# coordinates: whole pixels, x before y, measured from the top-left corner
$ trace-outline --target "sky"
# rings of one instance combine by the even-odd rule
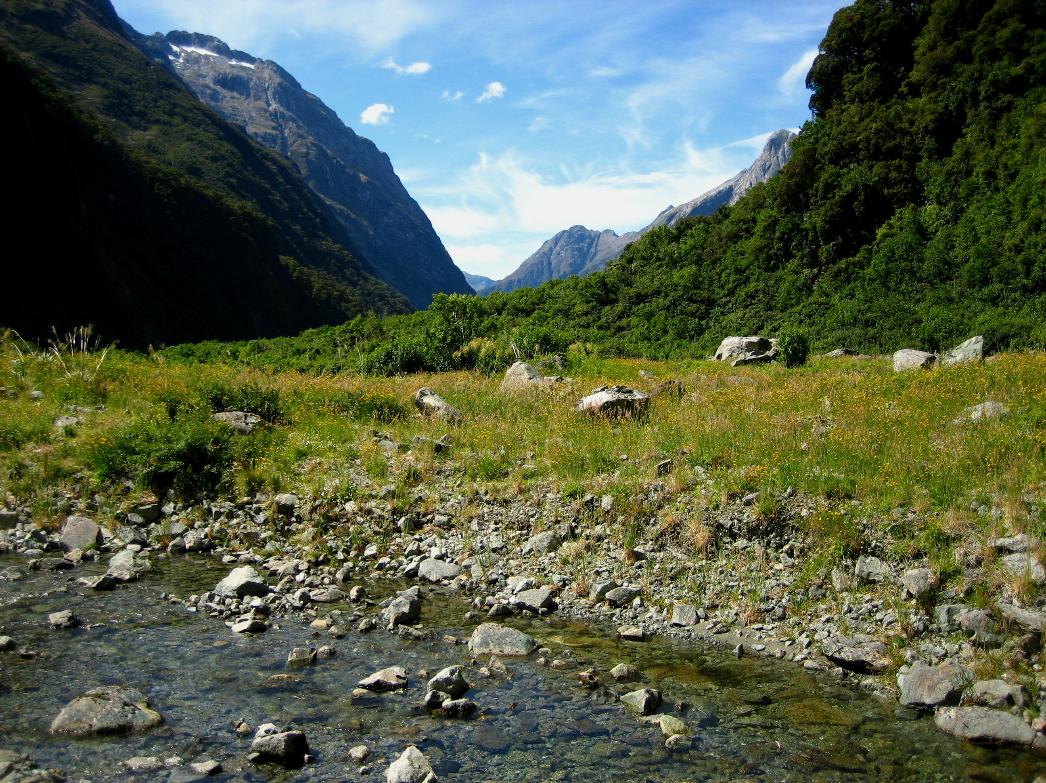
[[[810,116],[805,77],[833,14],[844,0],[645,0],[512,0],[112,0],[119,15],[142,33],[184,30],[215,35],[234,48],[277,62],[336,112],[342,121],[387,153],[405,186],[426,212],[458,267],[495,278],[506,276],[556,232],[577,224],[622,232],[644,227],[665,207],[693,199],[750,165],[770,133],[779,128],[798,129]]]

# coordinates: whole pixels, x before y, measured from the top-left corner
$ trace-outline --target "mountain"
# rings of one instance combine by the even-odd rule
[[[243,338],[294,333],[308,327],[341,322],[357,314],[408,312],[411,306],[351,253],[345,230],[287,161],[254,142],[201,103],[173,74],[151,61],[128,38],[108,0],[10,0],[0,6],[0,78],[9,108],[0,141],[9,152],[6,171],[9,193],[18,194],[4,210],[5,286],[19,295],[6,298],[2,320],[29,337],[92,322],[102,336],[132,347],[209,338]]]
[[[461,271],[457,269],[424,212],[405,189],[386,154],[344,124],[320,99],[304,90],[295,78],[277,64],[231,48],[219,39],[198,33],[172,32],[165,35],[133,36],[141,48],[160,63],[170,66],[201,100],[257,141],[291,159],[309,186],[323,198],[343,226],[359,255],[371,264],[379,277],[406,295],[416,308],[427,307],[434,293],[473,293]]]
[[[762,151],[752,165],[712,190],[682,205],[666,207],[646,228],[620,235],[610,230],[597,231],[577,225],[560,232],[545,242],[512,273],[489,287],[489,291],[509,291],[523,287],[533,287],[551,279],[563,279],[574,275],[585,276],[606,267],[608,262],[619,257],[627,246],[657,226],[674,224],[683,218],[712,214],[722,206],[734,204],[752,186],[766,181],[778,173],[789,159],[791,141],[796,134],[787,130],[779,130],[770,135]]]
[[[491,278],[481,275],[468,273],[463,271],[464,276],[469,285],[473,288],[476,293],[481,295],[494,285],[497,281]]]

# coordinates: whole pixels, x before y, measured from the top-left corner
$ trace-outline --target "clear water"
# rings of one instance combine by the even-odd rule
[[[469,663],[468,648],[441,640],[412,641],[381,631],[334,640],[314,636],[303,619],[289,618],[256,639],[234,635],[219,621],[193,614],[160,598],[162,591],[185,595],[212,587],[229,569],[209,558],[153,558],[154,571],[142,582],[111,593],[92,593],[74,582],[91,568],[58,574],[31,573],[21,582],[0,582],[0,631],[40,654],[31,661],[0,653],[0,746],[28,753],[38,762],[93,781],[130,779],[119,763],[132,756],[181,756],[187,762],[207,757],[223,762],[226,780],[384,780],[384,767],[409,743],[423,749],[442,780],[455,781],[998,781],[1029,781],[1046,772],[1046,759],[1029,752],[977,748],[940,734],[928,719],[899,720],[895,706],[782,663],[668,642],[621,643],[599,628],[577,623],[518,622],[570,665],[562,671],[540,666],[533,660],[507,660],[509,674],[484,679],[472,667],[465,673],[482,714],[465,722],[431,717],[418,707],[425,685],[416,672]],[[135,736],[82,740],[49,736],[49,723],[65,703],[91,686],[118,683],[140,688],[167,719],[162,728]],[[634,663],[645,679],[620,691],[647,684],[665,692],[666,708],[682,700],[694,705],[683,717],[696,730],[692,748],[667,751],[658,728],[631,718],[605,691],[579,688],[575,673],[587,667],[602,673],[618,662]],[[245,761],[251,740],[235,735],[231,722],[243,718],[253,727],[267,721],[305,731],[316,763],[297,771],[253,767]],[[464,601],[429,591],[423,625],[465,641],[471,629],[463,626]],[[350,693],[361,678],[387,665],[403,665],[411,676],[408,692],[353,700]],[[339,653],[306,670],[286,671],[283,664],[291,647],[328,643]],[[70,607],[82,618],[82,628],[52,632],[47,626],[47,613]],[[371,772],[361,777],[347,750],[362,742],[372,747]],[[170,771],[136,775],[135,779],[167,781]],[[23,561],[3,558],[0,569]]]

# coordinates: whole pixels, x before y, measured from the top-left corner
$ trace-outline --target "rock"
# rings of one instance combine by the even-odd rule
[[[513,628],[499,624],[487,622],[480,625],[473,631],[468,644],[470,652],[477,655],[486,654],[501,656],[512,656],[523,657],[527,656],[537,648],[537,642],[530,636]]]
[[[436,710],[441,708],[444,702],[450,700],[450,695],[445,692],[437,690],[428,690],[423,699],[423,706],[427,709],[432,710]]]
[[[440,709],[445,717],[452,718],[467,718],[476,711],[477,705],[473,702],[467,699],[449,699],[442,702]]]
[[[646,635],[644,630],[637,626],[622,626],[617,629],[617,633],[620,639],[627,641],[636,641],[641,642],[646,641]]]
[[[695,626],[698,622],[698,617],[697,608],[691,604],[681,603],[678,602],[673,605],[673,609],[670,621],[670,625],[684,627]]]
[[[261,633],[268,630],[268,625],[263,621],[257,618],[246,618],[235,622],[231,626],[231,630],[236,633],[244,634],[249,633]]]
[[[621,697],[621,701],[626,707],[642,716],[650,715],[658,709],[663,701],[661,695],[658,691],[648,688],[644,688],[627,693]]]
[[[900,372],[916,369],[929,367],[934,364],[937,358],[935,354],[913,349],[903,349],[893,353],[893,371]]]
[[[543,376],[538,369],[521,361],[517,361],[510,366],[506,372],[501,385],[502,391],[515,391],[536,388],[544,388],[550,385],[564,380],[558,376],[550,377]]]
[[[605,600],[606,594],[619,586],[616,581],[611,580],[607,581],[596,581],[591,584],[588,597],[589,601],[595,603]]]
[[[637,667],[633,665],[624,663],[619,663],[612,668],[609,673],[617,682],[628,682],[640,679],[640,673]]]
[[[858,352],[852,349],[844,348],[837,348],[822,355],[826,358],[836,359],[857,356]]]
[[[514,606],[521,609],[529,610],[536,613],[542,610],[546,610],[550,611],[555,609],[557,605],[550,589],[542,587],[528,590],[524,590],[517,594],[512,596],[510,603]]]
[[[430,388],[421,388],[416,393],[414,397],[415,406],[423,416],[441,419],[451,423],[459,423],[463,418],[461,412],[447,402]]]
[[[138,773],[153,772],[164,768],[164,763],[160,758],[153,756],[135,756],[124,761],[123,764],[129,771]]]
[[[344,601],[348,598],[347,594],[337,588],[331,587],[324,587],[310,592],[310,598],[313,603],[336,603]]]
[[[1014,706],[1023,707],[1025,703],[1025,696],[1021,686],[1009,683],[1001,679],[993,679],[991,680],[980,680],[974,683],[969,694],[969,701],[974,704],[988,707],[1005,709]]]
[[[219,775],[223,770],[222,763],[212,759],[205,759],[198,762],[190,763],[190,769],[198,775],[209,776]]]
[[[126,582],[135,580],[151,569],[151,564],[147,557],[131,549],[124,549],[110,559],[106,575],[119,582]]]
[[[822,645],[822,651],[826,658],[844,669],[865,673],[880,673],[892,669],[892,663],[887,646],[883,643],[876,640],[863,638],[853,639],[843,636],[837,636],[825,641]]]
[[[363,764],[370,755],[370,748],[366,745],[363,744],[352,747],[348,752],[349,757],[355,764]]]
[[[77,736],[130,733],[151,729],[163,723],[162,715],[149,707],[147,698],[137,690],[120,686],[103,686],[89,690],[66,705],[51,723],[50,733]]]
[[[224,411],[213,414],[212,418],[216,421],[224,423],[240,434],[249,434],[261,424],[262,418],[256,414],[248,412],[238,411]]]
[[[359,682],[359,687],[374,692],[386,692],[396,690],[405,690],[408,686],[407,672],[401,667],[395,666],[383,669],[367,677]]]
[[[1036,731],[1019,717],[1009,713],[978,706],[944,708],[937,711],[934,717],[935,724],[942,730],[965,740],[977,743],[1009,745],[1041,746],[1044,740]]]
[[[668,475],[672,472],[674,465],[674,461],[671,459],[666,459],[657,463],[655,467],[656,475],[660,477]]]
[[[102,532],[100,527],[87,517],[73,515],[67,518],[61,531],[60,542],[63,550],[68,551],[77,549],[84,550],[96,548],[102,544]]]
[[[678,735],[689,735],[690,730],[686,723],[677,717],[668,714],[659,716],[658,721],[661,732],[666,738]]]
[[[273,724],[265,724],[258,729],[250,748],[252,762],[257,763],[275,764],[288,768],[295,769],[303,766],[310,749],[304,733],[300,731],[273,731]]]
[[[303,668],[315,664],[317,657],[317,652],[314,648],[304,647],[297,647],[292,649],[288,655],[285,666],[288,668]]]
[[[223,579],[217,585],[213,591],[220,596],[240,598],[248,596],[264,596],[271,590],[255,569],[251,566],[246,565],[234,569]]]
[[[604,596],[605,600],[613,606],[618,607],[626,606],[632,603],[633,600],[641,594],[641,589],[629,586],[622,586],[608,590]]]
[[[58,630],[73,628],[80,624],[79,618],[70,610],[62,610],[48,615],[48,622],[51,627]]]
[[[425,559],[419,564],[418,571],[418,576],[431,582],[439,582],[452,579],[461,574],[461,567],[453,563],[429,557]]]
[[[1034,632],[1040,633],[1046,630],[1046,613],[1030,610],[1003,602],[999,602],[997,606],[1000,613],[1007,619],[1015,623],[1022,628]]]
[[[420,620],[422,605],[420,591],[415,587],[399,593],[396,598],[383,609],[381,615],[390,629],[402,625],[410,625],[416,623]]]
[[[531,536],[524,545],[522,551],[523,554],[544,554],[553,552],[559,548],[561,541],[558,535],[553,531],[545,531]]]
[[[736,367],[751,365],[767,364],[772,362],[777,356],[776,350],[766,352],[755,352],[747,353],[735,359],[731,362],[731,366]]]
[[[416,746],[410,745],[403,752],[389,767],[386,771],[386,783],[434,783],[436,777],[427,759]]]
[[[1020,534],[1013,536],[989,539],[989,546],[1001,553],[1013,553],[1028,552],[1034,550],[1038,545],[1038,540],[1025,534]]]
[[[958,614],[956,619],[962,631],[972,636],[974,641],[983,645],[997,645],[1003,640],[995,634],[995,625],[990,613],[981,609],[966,609]]]
[[[906,594],[914,598],[919,598],[927,594],[933,589],[935,582],[933,572],[927,568],[915,568],[906,570],[901,578],[901,583]]]
[[[937,626],[941,631],[946,633],[950,631],[959,629],[958,618],[961,613],[969,609],[968,605],[962,604],[938,604],[934,610],[934,620]]]
[[[428,681],[428,688],[432,691],[439,691],[447,694],[452,698],[456,699],[462,697],[470,688],[470,684],[464,679],[462,667],[457,665],[444,668]]]
[[[300,500],[298,496],[292,493],[283,493],[275,495],[274,502],[277,512],[285,516],[290,516],[295,512],[299,504]]]
[[[984,340],[983,336],[975,336],[963,342],[946,352],[941,358],[941,364],[944,366],[950,366],[961,363],[982,361],[985,355],[984,348]]]
[[[876,582],[889,582],[893,580],[893,574],[889,566],[878,558],[869,556],[860,556],[855,565],[854,573],[857,578],[865,581]]]
[[[773,346],[769,339],[759,336],[732,336],[722,340],[713,357],[717,361],[730,361],[742,357],[747,354],[757,354],[770,352]]]
[[[965,408],[959,417],[954,419],[953,423],[958,425],[975,422],[984,421],[1002,418],[1010,414],[1008,407],[1001,403],[993,400],[989,400],[982,403]]]
[[[689,748],[693,740],[688,736],[683,734],[671,735],[666,741],[665,744],[666,749],[672,750],[679,749]]]
[[[1025,552],[1006,555],[1001,559],[1004,566],[1013,576],[1029,578],[1035,584],[1042,584],[1046,579],[1046,570],[1036,556]]]
[[[921,709],[932,709],[942,705],[958,703],[964,687],[973,681],[973,675],[966,667],[948,662],[935,666],[919,661],[912,665],[907,674],[898,674],[897,680],[900,691],[900,703],[905,706]]]
[[[638,418],[645,415],[649,406],[649,396],[642,392],[623,386],[616,386],[608,387],[604,386],[594,390],[591,394],[583,398],[575,407],[576,411],[612,418],[623,418],[627,417]]]
[[[82,422],[81,417],[65,415],[56,418],[53,423],[54,429],[63,430],[67,428],[79,426]]]
[[[15,641],[10,636],[0,635],[0,652],[9,652],[15,649],[16,645]]]

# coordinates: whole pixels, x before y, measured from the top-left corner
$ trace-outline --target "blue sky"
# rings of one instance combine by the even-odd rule
[[[339,114],[342,120],[388,153],[398,174],[429,216],[459,268],[493,277],[505,276],[555,232],[575,224],[621,232],[645,226],[663,207],[692,199],[746,167],[757,154],[767,134],[779,128],[798,128],[809,116],[805,74],[840,0],[782,3],[776,0],[620,0],[553,2],[539,0],[113,0],[119,14],[142,33],[180,29],[217,35],[233,47],[279,63]]]

